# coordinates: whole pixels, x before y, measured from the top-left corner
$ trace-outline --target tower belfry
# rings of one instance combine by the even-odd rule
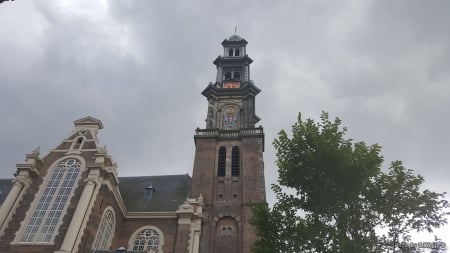
[[[253,61],[247,54],[246,47],[249,42],[235,34],[222,42],[223,48],[223,55],[219,56],[214,60],[217,70],[216,82],[211,82],[201,93],[209,100],[205,129],[197,129],[194,137],[196,149],[192,180],[191,197],[196,197],[202,194],[205,204],[201,230],[200,253],[217,253],[228,252],[249,253],[251,246],[256,239],[255,229],[249,222],[252,216],[252,206],[257,203],[265,203],[264,165],[263,161],[264,141],[264,135],[263,128],[254,126],[260,119],[255,113],[255,97],[261,91],[250,78],[250,65]]]
[[[261,91],[254,84],[250,77],[250,65],[253,61],[246,53],[246,46],[248,42],[238,35],[232,35],[229,39],[225,39],[222,43],[224,50],[223,56],[218,56],[213,62],[217,68],[216,83],[210,83],[202,93],[207,98],[209,103],[206,128],[230,129],[251,128],[260,120],[255,114],[255,96]]]

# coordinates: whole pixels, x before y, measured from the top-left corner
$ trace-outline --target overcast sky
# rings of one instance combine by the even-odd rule
[[[100,132],[100,139],[119,166],[119,176],[129,176],[192,173],[194,153],[193,129],[205,126],[207,101],[200,93],[210,81],[215,81],[216,70],[212,62],[223,50],[220,43],[237,29],[237,33],[248,41],[247,52],[254,62],[251,66],[251,78],[262,91],[256,98],[256,111],[266,132],[265,169],[267,186],[277,180],[273,140],[281,129],[289,130],[300,111],[304,117],[318,119],[322,110],[340,118],[348,129],[348,138],[382,145],[386,164],[393,160],[402,160],[406,167],[424,176],[426,187],[439,192],[450,192],[449,146],[450,70],[450,1],[260,1],[175,1],[131,0],[115,1],[18,0],[0,4],[0,178],[12,178],[16,163],[22,163],[26,155],[39,145],[43,156],[71,133],[74,120],[90,115],[102,120],[105,128]],[[273,194],[268,190],[268,202],[273,202]]]

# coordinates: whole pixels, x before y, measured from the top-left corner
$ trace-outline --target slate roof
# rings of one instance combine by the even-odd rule
[[[0,179],[0,205],[2,205],[4,201],[7,196],[13,185],[12,179]]]
[[[128,211],[131,212],[153,212],[176,211],[180,205],[184,203],[190,193],[191,177],[187,174],[183,175],[172,175],[154,176],[132,177],[119,177],[119,189]],[[152,196],[144,196],[145,188],[151,186],[155,190],[152,194]]]
[[[153,212],[176,211],[181,204],[183,204],[190,194],[191,178],[188,174],[183,175],[173,175],[153,176],[131,177],[119,177],[119,189],[123,198],[128,211],[133,212]],[[0,205],[2,204],[13,185],[12,179],[0,179]],[[151,185],[155,191],[151,196],[144,196],[145,188]]]

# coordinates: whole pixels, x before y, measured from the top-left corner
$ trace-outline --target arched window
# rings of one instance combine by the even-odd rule
[[[111,207],[108,207],[105,211],[104,213],[97,232],[96,238],[93,245],[93,249],[101,249],[108,250],[111,245],[112,237],[114,236],[115,226],[115,218],[114,213]]]
[[[163,236],[159,230],[160,229],[152,228],[145,228],[140,230],[139,231],[139,232],[132,237],[131,250],[140,251],[144,251],[153,253],[154,252],[158,252],[158,253],[162,252],[161,247],[162,249],[163,241]]]
[[[236,221],[233,217],[222,217],[217,221],[213,241],[213,247],[212,252],[239,252],[238,247],[239,249],[239,236],[238,225]]]
[[[84,139],[83,137],[79,137],[74,141],[73,146],[72,150],[73,149],[80,149],[83,143]]]
[[[225,75],[225,80],[227,80],[231,79],[232,75],[232,73],[230,72],[226,72]]]
[[[232,236],[232,228],[230,227],[222,227],[222,231],[221,235],[224,236]]]
[[[240,50],[239,49],[235,49],[235,56],[239,56],[240,54]]]
[[[217,168],[218,168],[217,172],[217,176],[223,177],[225,176],[226,162],[226,148],[223,146],[222,145],[219,149],[218,157],[218,161]]]
[[[236,79],[240,79],[240,72],[234,72],[234,77],[232,78]]]
[[[51,172],[45,187],[41,193],[35,206],[30,218],[26,222],[19,240],[22,243],[48,243],[52,241],[54,235],[57,231],[62,219],[62,215],[65,211],[67,206],[70,201],[69,197],[73,191],[79,175],[81,171],[82,164],[80,160],[73,158],[68,158],[59,162]]]
[[[233,56],[233,49],[230,49],[229,52],[229,56]]]
[[[232,176],[240,176],[240,151],[238,146],[234,146],[232,149],[232,159],[231,168]]]

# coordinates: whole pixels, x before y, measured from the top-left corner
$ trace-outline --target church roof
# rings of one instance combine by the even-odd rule
[[[183,204],[190,194],[191,178],[188,174],[183,175],[174,175],[152,176],[130,177],[119,177],[119,188],[125,204],[129,212],[153,212],[176,211],[181,204]],[[12,179],[0,179],[0,205],[3,203],[13,185]],[[150,186],[155,190],[150,195],[148,191]]]
[[[239,45],[244,46],[248,44],[248,43],[245,39],[240,36],[236,34],[235,34],[231,36],[230,37],[225,39],[222,43],[222,45],[226,46],[227,45]]]
[[[174,175],[152,176],[128,177],[119,177],[119,189],[128,211],[131,212],[153,212],[176,211],[181,204],[183,204],[190,194],[191,178],[188,174],[183,175]]]
[[[13,185],[12,179],[0,179],[0,205],[2,204],[7,196]]]
[[[228,38],[228,40],[233,41],[239,41],[243,39],[238,35],[236,34],[233,35]]]

